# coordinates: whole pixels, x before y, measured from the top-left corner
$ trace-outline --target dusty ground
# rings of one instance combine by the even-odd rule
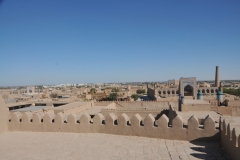
[[[62,133],[16,132],[9,132],[0,135],[0,159],[3,160],[22,160],[32,160],[36,159],[51,160],[57,159],[58,160],[70,160],[74,159],[79,160],[83,159],[84,160],[124,160],[150,160],[154,159],[158,160],[165,159],[185,159],[183,160],[192,159],[218,159],[216,160],[227,159],[227,155],[223,152],[219,143],[206,142],[190,143],[186,141],[170,140],[166,140],[151,138],[124,136],[102,134]]]

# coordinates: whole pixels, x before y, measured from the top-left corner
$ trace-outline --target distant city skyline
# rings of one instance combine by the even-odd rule
[[[85,83],[81,86],[96,84],[94,85],[110,84],[122,84],[137,83],[156,83],[154,82],[161,83],[167,83],[167,79],[166,81],[145,81],[141,82],[137,81],[133,82],[111,82],[95,83]],[[0,86],[1,87],[18,87],[23,86],[21,87],[34,86],[50,86],[65,85],[78,85],[83,83],[59,83],[57,84],[38,84],[22,85],[14,85],[4,86]],[[214,84],[215,80],[201,80],[197,80],[197,82],[209,82],[211,81],[212,84]],[[220,80],[223,81],[239,81],[240,83],[240,79],[237,79],[233,80]],[[179,79],[174,79],[177,80]]]
[[[239,80],[240,56],[240,1],[200,1],[126,1],[73,1],[69,2],[63,1],[31,1],[27,0],[21,1],[14,0],[12,1],[0,1],[0,53],[1,57],[0,70],[1,75],[0,86],[42,85],[55,84],[130,82],[166,81],[170,79],[178,79],[182,77],[195,77],[199,80],[215,80],[215,67],[219,65],[220,73],[220,80]]]

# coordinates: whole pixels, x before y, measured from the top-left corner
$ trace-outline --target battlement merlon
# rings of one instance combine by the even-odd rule
[[[123,135],[138,136],[167,139],[184,140],[190,141],[194,140],[211,141],[217,141],[220,139],[219,134],[219,130],[215,128],[215,122],[211,116],[208,116],[205,118],[203,128],[200,129],[198,119],[193,115],[188,121],[189,126],[183,126],[183,122],[182,118],[178,115],[172,119],[172,125],[169,125],[169,120],[167,116],[163,115],[156,121],[152,114],[149,114],[143,119],[138,113],[131,117],[129,117],[124,113],[117,117],[114,113],[110,113],[105,118],[100,112],[92,119],[89,114],[85,113],[79,118],[76,114],[73,113],[67,116],[62,113],[59,113],[56,115],[52,113],[48,113],[44,114],[40,113],[33,114],[29,112],[26,112],[22,114],[18,112],[14,112],[9,119],[8,125],[9,131],[22,131],[45,132],[63,132],[86,133],[101,133]]]

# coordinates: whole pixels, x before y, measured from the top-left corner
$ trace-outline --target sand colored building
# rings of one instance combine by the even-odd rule
[[[222,90],[220,83],[219,67],[217,65],[216,69],[215,82],[215,86],[210,86],[210,84],[205,83],[198,85],[197,86],[197,82],[196,77],[192,77],[184,78],[182,77],[178,80],[180,81],[173,80],[169,80],[167,85],[163,86],[157,86],[159,85],[152,86],[148,86],[147,95],[153,100],[159,100],[162,98],[174,97],[178,97],[181,93],[182,96],[188,97],[192,97],[193,99],[197,99],[197,93],[200,92],[205,96],[215,96],[218,92]]]
[[[55,133],[64,133],[68,134],[73,133],[79,135],[84,133],[86,137],[94,133],[97,138],[99,133],[109,136],[115,135],[117,136],[121,135],[129,138],[134,137],[139,137],[152,138],[153,140],[166,140],[165,144],[169,141],[174,141],[178,140],[188,143],[193,143],[197,142],[206,143],[212,143],[219,142],[224,150],[220,153],[217,151],[210,154],[213,158],[218,159],[217,157],[223,158],[223,152],[231,158],[237,160],[240,156],[240,152],[239,148],[240,120],[239,116],[240,110],[238,107],[239,101],[237,100],[226,101],[220,91],[219,76],[219,69],[217,66],[216,73],[215,87],[207,84],[197,85],[196,77],[184,78],[180,78],[178,87],[174,89],[176,81],[167,82],[171,85],[163,86],[148,86],[148,95],[156,101],[122,102],[123,101],[104,102],[82,101],[73,100],[65,101],[45,101],[39,100],[24,102],[6,104],[0,95],[0,133],[6,133],[0,135],[0,142],[2,136],[11,132],[12,134],[29,133],[45,134],[45,136]],[[170,159],[191,159],[180,155],[176,158],[169,150]],[[215,98],[208,100],[201,97],[208,95],[203,93],[203,89]],[[46,107],[40,106],[35,106],[40,103],[45,103]],[[168,98],[164,98],[160,94],[164,94]],[[49,109],[47,104],[53,104]],[[60,106],[54,104],[59,102]],[[115,150],[119,149],[118,145]],[[160,152],[161,148],[156,151]],[[167,148],[171,148],[170,144]],[[194,158],[202,158],[197,156]],[[13,110],[9,111],[10,107]],[[100,139],[95,140],[100,142]],[[144,146],[151,145],[150,143]],[[177,146],[176,144],[171,146]]]

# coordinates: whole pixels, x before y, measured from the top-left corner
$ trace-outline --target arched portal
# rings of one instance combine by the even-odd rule
[[[209,93],[209,89],[207,89],[206,92]]]
[[[179,83],[179,94],[184,95],[190,95],[194,97],[197,97],[197,86],[196,77],[182,78],[184,77],[180,78]],[[190,86],[192,87],[189,87]]]
[[[186,85],[184,88],[184,96],[193,96],[193,87],[190,85]]]

